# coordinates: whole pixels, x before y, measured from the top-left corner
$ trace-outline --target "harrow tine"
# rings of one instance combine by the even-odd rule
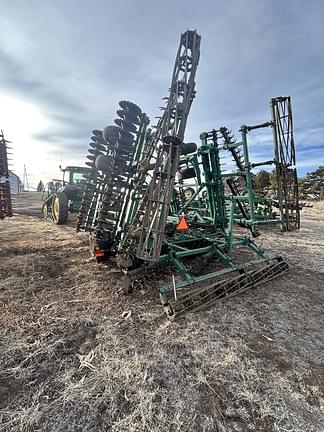
[[[189,293],[183,295],[179,294],[177,296],[177,301],[175,305],[176,317],[186,312],[198,312],[211,306],[218,301],[227,298],[240,294],[263,283],[267,282],[285,273],[289,270],[288,264],[284,261],[274,262],[259,269],[238,275],[231,279],[223,280],[195,289],[191,289]]]

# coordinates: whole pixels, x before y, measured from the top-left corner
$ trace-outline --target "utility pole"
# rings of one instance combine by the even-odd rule
[[[24,166],[23,183],[23,191],[28,191],[29,193],[29,185],[27,173],[26,166],[25,164]]]

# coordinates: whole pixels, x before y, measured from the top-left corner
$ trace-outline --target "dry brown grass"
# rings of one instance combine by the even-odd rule
[[[86,236],[75,234],[72,227],[58,227],[37,218],[19,216],[1,222],[0,279],[0,431],[24,432],[109,431],[212,431],[323,432],[324,388],[323,342],[324,230],[323,207],[304,210],[303,227],[299,233],[281,233],[273,229],[262,237],[264,245],[282,251],[292,265],[292,271],[282,278],[227,302],[220,303],[208,311],[171,323],[164,320],[156,291],[138,291],[127,297],[123,296],[118,287],[120,275],[89,261]],[[122,319],[122,312],[131,310],[130,318]]]

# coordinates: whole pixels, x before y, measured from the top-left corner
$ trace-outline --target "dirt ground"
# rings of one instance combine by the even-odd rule
[[[0,431],[49,432],[84,431],[88,432],[127,431],[205,431],[324,432],[324,333],[323,327],[324,283],[324,202],[303,210],[301,231],[282,234],[277,227],[267,228],[258,240],[265,248],[278,251],[290,264],[290,272],[282,277],[215,306],[198,314],[189,314],[174,323],[163,318],[156,287],[124,296],[118,287],[121,275],[113,269],[95,264],[89,257],[87,236],[76,233],[72,224],[59,227],[37,217],[40,195],[25,193],[17,197],[18,215],[0,222]],[[126,319],[122,315],[124,311],[131,311]],[[30,211],[31,200],[35,207]]]

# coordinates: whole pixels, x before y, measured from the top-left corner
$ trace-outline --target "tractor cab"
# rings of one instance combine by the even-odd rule
[[[86,167],[72,166],[68,166],[64,168],[63,169],[60,165],[59,169],[63,172],[63,185],[71,185],[75,186],[80,189],[84,189],[86,182],[86,176],[89,171],[90,170]]]

